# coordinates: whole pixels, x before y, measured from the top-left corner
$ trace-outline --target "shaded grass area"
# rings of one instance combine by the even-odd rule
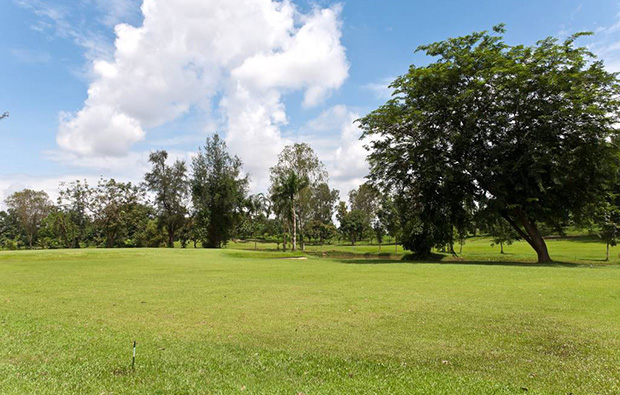
[[[620,265],[528,266],[376,261],[379,265],[358,265],[365,260],[324,259],[288,260],[275,253],[230,250],[144,250],[97,250],[0,253],[0,393],[284,393],[389,393],[436,394],[524,393],[558,394],[583,393],[611,394],[620,392]],[[138,340],[137,368],[131,371],[131,341]]]
[[[434,262],[444,261],[473,262],[479,263],[486,262],[536,262],[536,254],[525,241],[518,241],[511,245],[504,245],[505,254],[500,254],[500,245],[492,246],[492,240],[487,237],[469,237],[461,249],[459,245],[454,246],[458,256],[455,257],[448,253],[436,250],[430,260]],[[563,238],[558,237],[550,238],[546,240],[552,258],[555,262],[564,263],[570,262],[589,264],[612,263],[620,263],[620,248],[610,247],[610,260],[606,261],[606,246],[597,236],[585,235],[570,235]],[[347,244],[314,245],[308,244],[305,252],[314,256],[347,259],[361,258],[393,260],[410,258],[410,253],[399,246],[396,251],[394,244],[384,244],[380,246],[376,244],[360,243],[354,246]],[[229,243],[228,249],[254,251],[255,242],[245,241],[238,241]],[[258,251],[266,251],[277,252],[277,245],[273,243],[257,243]]]

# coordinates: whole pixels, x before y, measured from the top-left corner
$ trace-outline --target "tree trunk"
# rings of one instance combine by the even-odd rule
[[[115,239],[114,233],[110,232],[108,232],[106,236],[106,248],[113,248]]]
[[[304,226],[302,217],[301,212],[298,220],[299,224],[300,245],[301,250],[304,251],[305,251],[304,229]]]
[[[170,227],[168,227],[168,248],[174,248],[174,230]]]
[[[500,242],[500,253],[503,254],[504,254],[503,243],[504,242]]]
[[[295,209],[294,205],[293,204],[292,213],[292,223],[293,221],[292,228],[292,232],[293,230],[292,237],[292,251],[296,251],[297,245],[297,221]]]
[[[548,252],[547,246],[538,229],[534,221],[531,221],[523,210],[519,209],[515,212],[516,221],[512,219],[509,215],[504,215],[504,217],[521,237],[528,242],[532,248],[536,251],[538,259],[538,263],[547,263],[552,261]],[[523,226],[522,230],[519,225]]]
[[[255,238],[255,243],[254,248],[255,252],[257,249],[257,241]]]
[[[607,243],[606,248],[606,261],[609,261],[609,253],[610,245],[611,244]]]

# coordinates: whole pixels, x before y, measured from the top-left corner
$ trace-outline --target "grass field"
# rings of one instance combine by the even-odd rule
[[[43,251],[0,252],[0,394],[124,393],[175,394],[229,393],[304,394],[356,393],[459,394],[615,394],[620,392],[620,264],[601,264],[605,250],[601,243],[549,242],[554,259],[589,263],[540,266],[517,263],[533,257],[521,244],[510,246],[503,258],[482,239],[466,243],[461,262],[426,263],[382,260],[319,258],[311,256],[306,260],[284,259],[288,254],[239,250],[239,245],[224,250],[178,249]],[[135,371],[130,368],[132,340],[138,341]],[[360,247],[354,253],[372,252],[374,246]],[[489,263],[497,256],[507,262]]]
[[[509,262],[536,262],[536,254],[526,242],[520,241],[508,246],[504,246],[505,254],[500,254],[500,246],[491,247],[491,239],[484,237],[475,237],[467,239],[462,251],[456,259],[445,253],[444,261],[494,262],[498,261]],[[606,246],[595,236],[581,236],[572,238],[546,240],[551,256],[556,262],[585,263],[597,264],[605,261],[606,255]],[[317,245],[306,245],[306,251],[313,254],[320,254],[321,252],[332,253],[337,256],[351,254],[360,255],[369,254],[373,255],[386,254],[394,258],[401,258],[408,254],[399,245],[396,249],[393,243],[380,246],[375,243],[371,245],[362,243],[354,246],[349,244],[327,245],[323,246]],[[249,241],[232,243],[227,247],[233,249],[254,250],[255,244]],[[619,247],[610,247],[610,263],[620,263]],[[258,243],[257,248],[261,251],[276,251],[277,247],[276,243]],[[454,249],[459,252],[460,248],[457,244]]]

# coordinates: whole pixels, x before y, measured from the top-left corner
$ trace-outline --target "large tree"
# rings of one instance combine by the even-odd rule
[[[32,248],[36,240],[39,229],[43,221],[51,211],[53,206],[46,192],[42,191],[36,191],[29,189],[24,189],[9,196],[5,201],[8,210],[14,214],[18,221],[21,228],[26,235],[29,248]]]
[[[247,193],[248,177],[242,177],[242,161],[236,156],[232,156],[228,153],[226,143],[216,134],[207,139],[204,150],[200,150],[193,160],[193,176],[191,180],[191,188],[193,205],[195,210],[195,224],[200,230],[202,245],[209,248],[219,248],[226,244],[231,238],[236,225],[241,217],[243,205]]]
[[[577,220],[601,202],[618,166],[618,148],[616,144],[620,90],[616,74],[608,72],[587,49],[574,45],[578,34],[562,42],[550,37],[532,46],[510,46],[503,41],[504,26],[496,26],[493,33],[480,32],[419,47],[435,60],[424,67],[411,66],[408,73],[393,81],[394,96],[386,104],[360,120],[365,136],[374,139],[370,144],[371,179],[376,183],[393,186],[407,206],[401,208],[404,244],[415,249],[418,241],[424,246],[417,252],[428,253],[433,245],[452,237],[452,230],[470,211],[468,207],[486,207],[504,218],[537,253],[539,263],[551,260],[538,226],[544,224],[555,227],[570,218]]]
[[[187,210],[185,205],[188,192],[188,188],[187,169],[184,161],[177,160],[171,165],[165,164],[169,154],[164,150],[151,153],[149,157],[149,161],[152,165],[152,170],[145,175],[145,180],[148,190],[154,193],[157,215],[160,225],[166,229],[168,239],[166,245],[170,248],[174,247],[174,242],[180,229],[182,228],[186,220]]]

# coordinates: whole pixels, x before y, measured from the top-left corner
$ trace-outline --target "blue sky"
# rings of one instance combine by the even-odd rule
[[[147,167],[146,156],[154,149],[168,149],[173,156],[188,160],[208,134],[218,131],[225,135],[231,149],[241,157],[252,176],[254,191],[267,189],[267,169],[276,162],[275,154],[286,144],[296,141],[308,141],[327,165],[333,185],[345,193],[363,179],[366,169],[359,133],[352,121],[384,102],[390,92],[385,88],[390,79],[405,72],[410,64],[423,64],[429,60],[414,51],[416,46],[506,23],[508,42],[529,44],[548,36],[563,37],[577,31],[594,31],[596,36],[581,41],[604,59],[611,70],[620,70],[620,2],[608,0],[584,1],[397,1],[393,0],[336,2],[299,0],[287,5],[270,0],[146,0],[146,15],[140,10],[141,0],[3,0],[0,9],[0,112],[10,111],[10,117],[0,122],[0,199],[23,187],[45,189],[53,196],[59,181],[103,176],[138,181]],[[120,29],[125,36],[116,42],[119,23],[137,28]],[[200,19],[217,13],[214,9],[232,17]]]

